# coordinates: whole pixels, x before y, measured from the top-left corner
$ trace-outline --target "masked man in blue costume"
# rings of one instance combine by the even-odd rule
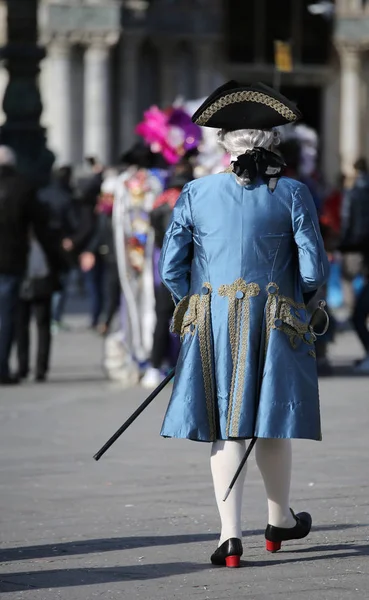
[[[203,177],[186,185],[174,209],[171,223],[165,237],[160,266],[162,280],[170,291],[176,304],[173,328],[183,338],[173,391],[162,428],[161,435],[212,443],[211,468],[221,523],[219,546],[211,557],[213,564],[238,567],[243,550],[242,544],[241,509],[245,470],[241,474],[227,501],[223,503],[223,496],[245,452],[245,439],[257,437],[256,460],[264,481],[268,503],[268,523],[265,532],[267,551],[279,550],[282,541],[307,537],[311,527],[311,516],[306,512],[295,514],[290,508],[291,438],[321,440],[318,384],[313,330],[310,326],[306,304],[327,279],[329,267],[320,232],[315,204],[306,186],[283,175],[284,161],[275,151],[279,139],[275,127],[298,121],[301,116],[296,106],[281,94],[261,83],[249,86],[231,81],[216,90],[192,116],[197,125],[219,129],[219,141],[231,157],[231,164],[225,173]]]

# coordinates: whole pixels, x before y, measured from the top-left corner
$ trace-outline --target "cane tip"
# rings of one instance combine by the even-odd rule
[[[93,457],[94,460],[97,461],[98,461],[100,457],[99,454],[95,454]]]
[[[228,488],[226,493],[223,499],[223,501],[224,503],[227,499],[231,491],[231,488]]]

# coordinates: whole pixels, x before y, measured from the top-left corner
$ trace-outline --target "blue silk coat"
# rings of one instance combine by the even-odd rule
[[[329,267],[320,232],[315,204],[306,186],[290,178],[281,178],[273,194],[265,183],[244,187],[238,184],[233,173],[223,173],[202,178],[192,182],[185,187],[174,209],[171,223],[165,237],[160,264],[161,276],[176,304],[172,328],[183,338],[173,390],[160,435],[210,442],[219,439],[250,438],[254,435],[263,438],[298,438],[321,439],[319,400],[314,334],[309,325],[309,319],[304,300],[315,292],[327,279]]]

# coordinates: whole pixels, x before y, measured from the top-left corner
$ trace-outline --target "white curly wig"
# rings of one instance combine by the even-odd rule
[[[244,153],[258,147],[273,151],[280,141],[280,133],[276,130],[243,129],[231,131],[222,129],[218,131],[218,140],[220,144],[231,156],[233,161],[239,156]],[[250,184],[250,180],[245,177],[240,177],[236,176],[237,182],[243,186]]]

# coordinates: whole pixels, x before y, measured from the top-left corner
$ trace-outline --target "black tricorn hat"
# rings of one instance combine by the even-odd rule
[[[247,85],[231,80],[218,88],[206,99],[192,117],[192,121],[198,125],[228,130],[247,129],[269,130],[275,127],[298,121],[302,116],[296,105],[274,89],[260,82],[251,85]]]

